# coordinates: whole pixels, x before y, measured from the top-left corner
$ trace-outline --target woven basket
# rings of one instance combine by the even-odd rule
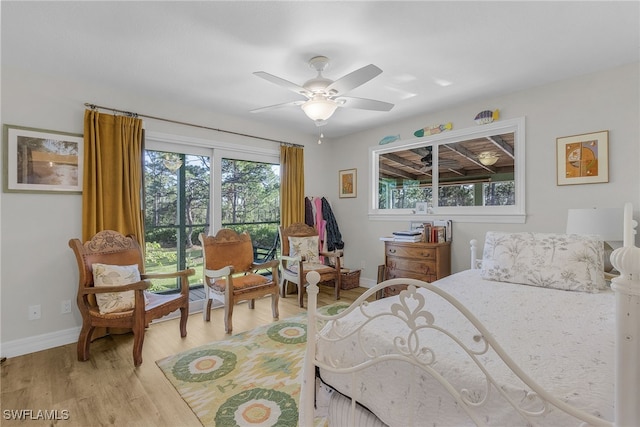
[[[352,289],[358,287],[360,279],[360,274],[361,270],[354,270],[347,272],[341,272],[341,289]]]

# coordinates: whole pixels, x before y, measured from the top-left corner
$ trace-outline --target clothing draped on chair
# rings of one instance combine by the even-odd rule
[[[319,251],[331,251],[344,249],[344,245],[337,221],[334,215],[329,202],[325,197],[305,197],[305,223],[316,228],[319,236]]]
[[[143,180],[143,158],[144,140],[143,121],[138,118],[107,114],[102,114],[94,110],[86,110],[84,118],[84,166],[82,212],[82,236],[85,241],[100,231],[108,229],[114,230],[126,235],[130,234],[135,235],[142,249],[144,247],[144,229],[142,204]]]
[[[304,148],[281,145],[280,150],[280,177],[281,181],[280,196],[280,225],[286,227],[291,224],[304,221],[305,210],[304,191]]]

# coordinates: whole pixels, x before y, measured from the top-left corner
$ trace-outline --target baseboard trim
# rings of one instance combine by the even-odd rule
[[[72,328],[20,339],[0,343],[0,356],[9,358],[20,356],[61,346],[77,342],[81,327],[79,326]],[[203,300],[199,301],[192,301],[190,304],[190,314],[202,312],[203,306]],[[179,310],[178,310],[156,321],[163,321],[172,319],[179,316]],[[213,308],[217,308],[215,300]]]
[[[2,343],[0,349],[0,354],[8,358],[15,357],[48,349],[77,342],[81,327],[75,327],[68,329],[30,337],[6,342]]]

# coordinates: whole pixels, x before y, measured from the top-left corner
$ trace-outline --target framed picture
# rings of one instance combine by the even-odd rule
[[[416,202],[415,207],[415,213],[418,214],[424,215],[427,214],[428,207],[428,203],[426,202]]]
[[[594,183],[605,183],[609,181],[608,160],[608,131],[600,131],[598,132],[557,138],[557,185],[585,184]]]
[[[3,125],[4,141],[4,167],[5,173],[4,188],[5,192],[67,192],[78,193],[82,192],[83,154],[83,139],[82,135],[8,125]]]
[[[350,169],[346,170],[339,170],[339,198],[353,198],[357,197],[357,169]]]

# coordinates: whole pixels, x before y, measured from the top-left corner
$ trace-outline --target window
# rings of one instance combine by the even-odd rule
[[[259,262],[274,258],[277,240],[280,215],[279,198],[280,187],[279,164],[275,164],[224,158],[221,161],[221,201],[220,205],[222,226],[233,229],[239,232],[247,231],[251,236],[254,247],[254,259]]]
[[[210,197],[210,157],[206,155],[189,154],[163,151],[145,150],[145,202],[145,269],[150,272],[159,272],[172,271],[195,267],[199,273],[189,278],[191,285],[200,285],[202,281],[202,252],[198,242],[198,235],[209,227]],[[163,280],[154,280],[151,291],[158,292],[172,292],[178,290],[179,282],[173,278]]]
[[[467,222],[497,221],[504,222],[525,222],[525,201],[524,118],[497,122],[473,128],[446,132],[425,138],[418,138],[370,148],[371,168],[371,184],[369,216],[373,219],[392,218],[415,220],[416,203],[428,203],[427,215],[436,215]]]
[[[256,147],[148,132],[145,144],[145,193],[144,197],[146,252],[145,269],[149,272],[173,271],[185,268],[194,268],[197,273],[189,278],[191,287],[202,287],[203,267],[202,252],[198,238],[199,234],[226,227],[249,232],[255,245],[272,247],[279,220],[279,150],[275,148]],[[155,280],[153,291],[160,292],[176,292],[180,283],[172,280],[163,282]]]

